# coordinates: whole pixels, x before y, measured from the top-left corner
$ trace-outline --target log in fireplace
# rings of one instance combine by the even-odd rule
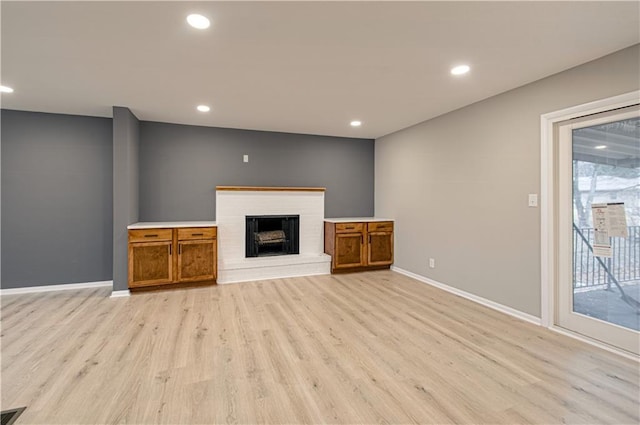
[[[263,215],[261,216],[246,216],[246,236],[245,247],[246,257],[253,257],[281,255],[299,254],[299,215]]]

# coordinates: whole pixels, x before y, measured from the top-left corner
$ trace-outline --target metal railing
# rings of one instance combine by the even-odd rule
[[[629,238],[611,238],[613,256],[610,258],[600,258],[619,283],[634,281],[640,281],[640,226],[628,226]],[[573,234],[573,278],[575,288],[605,287],[609,290],[613,281],[600,262],[594,257],[587,244],[574,227]],[[593,244],[594,228],[584,228],[579,230],[592,246]]]

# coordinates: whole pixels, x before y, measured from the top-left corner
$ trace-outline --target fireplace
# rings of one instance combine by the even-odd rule
[[[245,216],[246,227],[245,252],[245,257],[255,257],[283,255],[299,254],[299,215],[262,215],[260,216]]]
[[[331,257],[324,253],[324,188],[237,187],[216,187],[216,220],[218,227],[218,284],[222,284],[299,276],[325,275],[330,273]],[[257,257],[247,257],[247,246],[251,246],[250,250],[255,250],[255,242],[254,229],[247,230],[247,218],[282,216],[298,218],[298,226],[295,230],[296,235],[289,236],[289,240],[296,240],[283,247],[297,255],[261,255]],[[258,245],[257,254],[266,253],[267,244],[263,244],[262,251]],[[266,230],[259,222],[257,230]],[[280,221],[280,230],[287,232]],[[247,245],[247,235],[253,237]],[[275,250],[278,243],[273,243],[271,248]],[[268,240],[267,235],[263,235],[263,240]],[[282,245],[280,241],[278,249],[282,250]]]

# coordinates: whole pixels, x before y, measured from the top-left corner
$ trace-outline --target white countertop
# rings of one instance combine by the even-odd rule
[[[324,221],[333,223],[356,222],[374,222],[391,221],[395,220],[387,218],[371,217],[346,217],[344,218],[325,218]]]
[[[140,222],[129,225],[126,229],[139,229],[162,228],[173,228],[196,227],[216,227],[216,221],[177,221],[175,222]]]

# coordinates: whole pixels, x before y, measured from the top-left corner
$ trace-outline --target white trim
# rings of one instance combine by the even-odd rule
[[[555,256],[555,244],[552,238],[554,221],[553,213],[554,209],[553,186],[554,182],[553,173],[553,121],[551,121],[543,115],[541,118],[541,178],[540,195],[541,251],[541,325],[547,327],[553,324],[553,314],[555,302],[553,299],[553,291],[550,290],[549,283],[554,281],[555,269],[552,269],[553,259]]]
[[[113,287],[113,281],[98,281],[96,282],[77,283],[67,284],[57,284],[41,286],[37,286],[17,288],[0,289],[0,296],[33,293],[68,290],[74,290],[94,288],[105,287]]]
[[[555,193],[554,184],[554,124],[582,116],[606,111],[612,109],[620,108],[640,103],[640,91],[634,91],[628,93],[556,111],[541,115],[541,195],[540,199],[541,231],[541,325],[550,328],[554,325],[555,307],[554,290],[553,286],[557,271],[555,265],[555,248],[554,229],[556,225],[555,218],[555,207],[553,202]]]
[[[126,289],[128,290],[122,290],[112,291],[110,298],[129,297],[130,295],[130,290]]]
[[[509,315],[536,325],[541,325],[540,319],[537,317],[487,299],[430,279],[424,276],[413,273],[395,266],[391,266],[391,270],[407,276],[419,281],[467,299],[495,310]]]
[[[603,343],[600,341],[587,337],[583,335],[566,329],[558,326],[552,325],[547,328],[552,331],[578,340],[585,343],[595,346],[604,350],[621,356],[635,361],[640,363],[640,357],[634,354],[624,350],[619,349],[616,347]]]

